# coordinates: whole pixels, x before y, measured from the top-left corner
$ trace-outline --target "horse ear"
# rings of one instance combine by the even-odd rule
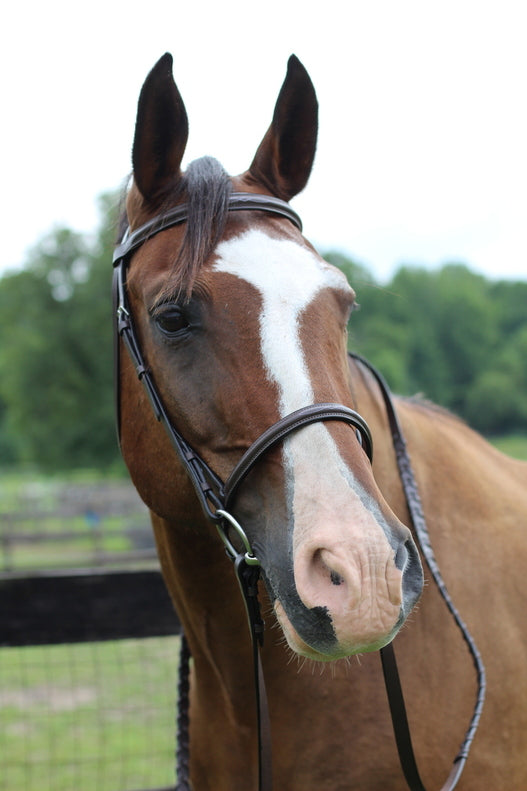
[[[272,122],[257,151],[249,170],[252,177],[261,182],[276,195],[287,201],[304,188],[311,172],[316,148],[318,125],[318,104],[314,87],[306,70],[296,56],[291,55],[288,62],[287,73],[276,103]]]
[[[146,201],[153,204],[157,204],[181,176],[181,163],[188,137],[188,122],[185,107],[172,75],[172,56],[167,52],[157,63],[147,77],[142,88],[139,99],[132,158],[135,182]]]

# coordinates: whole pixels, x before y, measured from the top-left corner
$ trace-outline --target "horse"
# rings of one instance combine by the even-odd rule
[[[395,642],[414,748],[424,786],[432,791],[441,787],[472,709],[475,687],[471,658],[421,556],[397,465],[390,423],[378,380],[361,360],[347,355],[347,326],[357,298],[342,274],[324,261],[301,233],[301,222],[288,202],[306,186],[314,162],[319,107],[310,77],[298,58],[291,56],[270,124],[246,173],[230,178],[216,160],[205,156],[180,169],[188,137],[188,115],[172,74],[172,58],[167,52],[148,74],[140,93],[132,152],[133,174],[126,193],[123,228],[115,259],[122,273],[117,289],[118,423],[122,453],[134,485],[150,511],[161,569],[191,652],[189,786],[194,791],[250,791],[257,788],[259,747],[255,718],[253,663],[246,608],[228,550],[262,569],[257,588],[266,633],[260,653],[266,686],[271,730],[274,789],[285,791],[404,790],[377,650]],[[487,699],[460,786],[467,791],[527,788],[527,589],[522,572],[527,566],[527,464],[502,455],[454,415],[421,399],[397,397],[395,407],[411,459],[434,551],[449,591],[476,640],[487,669]],[[228,503],[214,493],[227,481]]]

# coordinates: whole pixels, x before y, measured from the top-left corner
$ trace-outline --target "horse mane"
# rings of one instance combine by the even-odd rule
[[[192,292],[199,271],[219,240],[225,228],[232,185],[229,177],[221,164],[213,157],[205,156],[191,162],[174,189],[164,200],[160,212],[160,218],[177,203],[186,202],[188,206],[188,216],[182,245],[173,263],[168,278],[155,301],[159,303],[176,299],[183,294],[188,299]],[[119,235],[121,240],[127,226],[126,215],[123,211],[119,225]]]
[[[440,418],[453,421],[461,425],[467,426],[466,422],[457,415],[448,409],[433,402],[421,393],[417,393],[413,395],[405,395],[395,394],[396,400],[415,408],[423,412],[431,413]],[[371,395],[374,399],[379,393],[378,384],[367,368],[363,365],[359,363],[358,370],[362,377],[363,382]]]
[[[436,415],[451,419],[461,424],[465,424],[465,421],[455,413],[443,406],[439,405],[425,397],[422,393],[418,393],[410,396],[399,396],[399,400],[403,401],[424,411],[432,412]]]

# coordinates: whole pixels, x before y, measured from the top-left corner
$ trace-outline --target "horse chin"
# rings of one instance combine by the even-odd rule
[[[399,630],[400,623],[387,635],[370,643],[364,644],[345,645],[336,641],[331,650],[320,651],[305,642],[293,626],[283,606],[279,600],[274,601],[274,611],[283,633],[290,648],[298,655],[319,662],[330,662],[358,654],[372,652],[380,649],[391,642]]]

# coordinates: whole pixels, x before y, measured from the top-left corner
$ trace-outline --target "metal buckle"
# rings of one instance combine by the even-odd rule
[[[215,516],[219,516],[233,528],[242,542],[245,549],[244,559],[247,565],[252,566],[261,566],[260,562],[253,552],[249,540],[242,527],[230,513],[222,509],[218,509]],[[219,534],[229,555],[233,560],[242,554],[235,547],[231,541],[224,526],[219,522],[216,526]]]

